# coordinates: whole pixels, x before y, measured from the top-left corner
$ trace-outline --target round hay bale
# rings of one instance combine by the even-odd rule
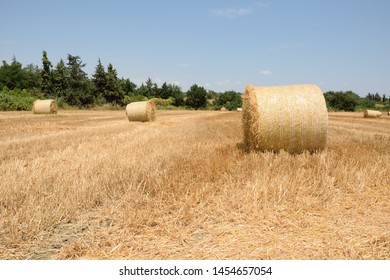
[[[365,110],[364,113],[364,118],[376,118],[381,116],[383,114],[379,111],[375,110]]]
[[[237,108],[238,113],[239,112],[242,112],[242,108]]]
[[[248,149],[264,151],[268,150],[277,152],[283,150],[292,153],[299,153],[305,150],[312,151],[320,150],[324,148],[326,144],[328,131],[328,115],[325,101],[322,91],[315,85],[305,85],[276,86],[268,87],[256,87],[249,85],[245,88],[245,92],[243,98],[243,114],[244,146]]]
[[[224,107],[223,107],[219,110],[222,111],[226,111],[228,110]]]
[[[55,100],[50,99],[48,100],[38,100],[34,101],[32,110],[34,114],[57,114],[57,104]]]
[[[157,109],[155,104],[151,99],[147,101],[133,102],[127,105],[126,108],[126,114],[128,118],[129,121],[136,121],[147,122],[154,121],[156,117],[156,113]]]

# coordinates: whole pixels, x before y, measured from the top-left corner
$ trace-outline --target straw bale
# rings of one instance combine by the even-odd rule
[[[320,150],[324,148],[326,144],[328,131],[328,116],[324,97],[320,89],[315,85],[306,84],[300,85],[261,87],[247,86],[243,98],[243,118],[244,146],[248,149],[264,151],[268,150],[277,152],[283,150],[293,153],[298,153],[305,150],[312,151]]]
[[[237,111],[240,112],[242,111],[242,108],[237,108]]]
[[[38,100],[34,101],[32,110],[34,114],[57,114],[57,104],[55,100],[50,99],[48,100]]]
[[[226,111],[228,110],[224,107],[223,107],[219,110],[222,111]]]
[[[151,100],[147,101],[133,102],[126,106],[126,114],[127,116],[129,121],[136,121],[147,122],[154,121],[156,117],[156,113],[157,109],[155,103]]]
[[[365,110],[364,113],[364,118],[376,118],[381,116],[383,114],[379,111],[373,110]]]

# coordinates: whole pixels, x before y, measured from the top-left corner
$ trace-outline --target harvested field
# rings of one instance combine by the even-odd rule
[[[35,115],[30,112],[0,112],[0,259],[385,259],[390,260],[390,130],[390,118],[364,119],[361,113],[330,113],[328,141],[325,151],[315,154],[303,154],[244,152],[242,148],[242,112],[186,111],[159,111],[156,121],[147,123],[129,122],[124,111],[59,111],[57,115]]]

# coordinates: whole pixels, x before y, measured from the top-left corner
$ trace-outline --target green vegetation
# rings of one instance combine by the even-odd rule
[[[341,91],[339,92],[329,91],[324,94],[328,110],[341,111],[349,111],[354,112],[352,111],[374,108],[379,108],[383,110],[390,110],[390,98],[387,99],[385,95],[381,96],[377,93],[375,95],[369,94],[364,98],[359,97],[357,94],[351,91],[347,91],[345,92]]]
[[[143,83],[139,87],[127,78],[119,78],[117,71],[110,62],[106,68],[99,58],[91,79],[84,70],[85,65],[79,56],[68,54],[66,60],[61,59],[55,66],[49,59],[47,52],[43,50],[41,67],[30,64],[24,67],[13,57],[10,64],[4,61],[0,69],[0,110],[31,110],[33,101],[39,98],[49,98],[56,99],[60,107],[65,108],[72,107],[87,108],[91,107],[120,108],[131,102],[154,99],[157,105],[161,109],[185,108],[218,110],[224,107],[229,110],[235,110],[242,106],[241,92],[229,91],[221,93],[208,90],[194,83],[186,93],[178,85],[163,83],[160,87],[149,78]],[[362,98],[352,91],[342,92],[329,91],[324,94],[328,109],[333,110],[353,111],[368,108],[375,108],[383,110],[390,110],[390,99],[384,95],[368,93],[366,97]]]
[[[0,90],[0,111],[4,111],[25,110],[31,110],[33,102],[37,99],[37,97],[33,97],[29,95],[29,94],[26,90],[22,90],[18,89],[10,90],[5,86],[1,92]]]

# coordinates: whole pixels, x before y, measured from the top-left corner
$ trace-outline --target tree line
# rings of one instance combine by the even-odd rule
[[[119,78],[117,71],[111,63],[105,68],[99,58],[91,79],[84,70],[85,64],[79,56],[68,54],[66,60],[61,59],[55,65],[49,60],[47,52],[43,50],[41,67],[31,64],[24,67],[14,56],[10,64],[5,60],[0,68],[0,110],[18,110],[29,109],[31,100],[42,98],[56,99],[60,106],[74,106],[85,108],[108,104],[114,106],[124,106],[130,102],[155,99],[158,105],[169,107],[169,106],[184,107],[198,109],[202,108],[217,109],[223,107],[232,110],[242,106],[240,92],[230,91],[221,93],[208,90],[194,83],[186,93],[176,84],[171,84],[164,82],[160,87],[149,78],[145,82],[138,86],[128,78]]]
[[[111,63],[105,68],[99,58],[91,79],[84,70],[85,65],[79,56],[68,54],[66,60],[61,59],[55,65],[49,60],[47,52],[43,50],[41,67],[31,64],[24,67],[14,56],[10,64],[4,60],[0,69],[0,110],[30,110],[35,99],[49,98],[56,99],[60,107],[73,106],[84,108],[109,104],[111,106],[124,106],[131,102],[154,99],[158,106],[167,108],[178,107],[198,109],[202,108],[218,110],[224,107],[230,111],[242,106],[241,94],[235,91],[215,92],[194,84],[185,92],[176,84],[169,84],[165,82],[160,86],[149,78],[145,82],[138,86],[128,78],[119,78],[117,71]],[[358,109],[379,107],[385,110],[390,110],[390,96],[369,93],[363,98],[351,91],[327,91],[324,95],[328,109],[334,110],[353,111]]]
[[[378,93],[374,94],[369,93],[363,98],[358,95],[352,91],[339,91],[337,92],[333,91],[329,91],[324,93],[324,95],[328,109],[339,111],[354,111],[358,109],[380,108],[384,110],[390,110],[390,98],[387,98],[384,93],[381,97]]]

